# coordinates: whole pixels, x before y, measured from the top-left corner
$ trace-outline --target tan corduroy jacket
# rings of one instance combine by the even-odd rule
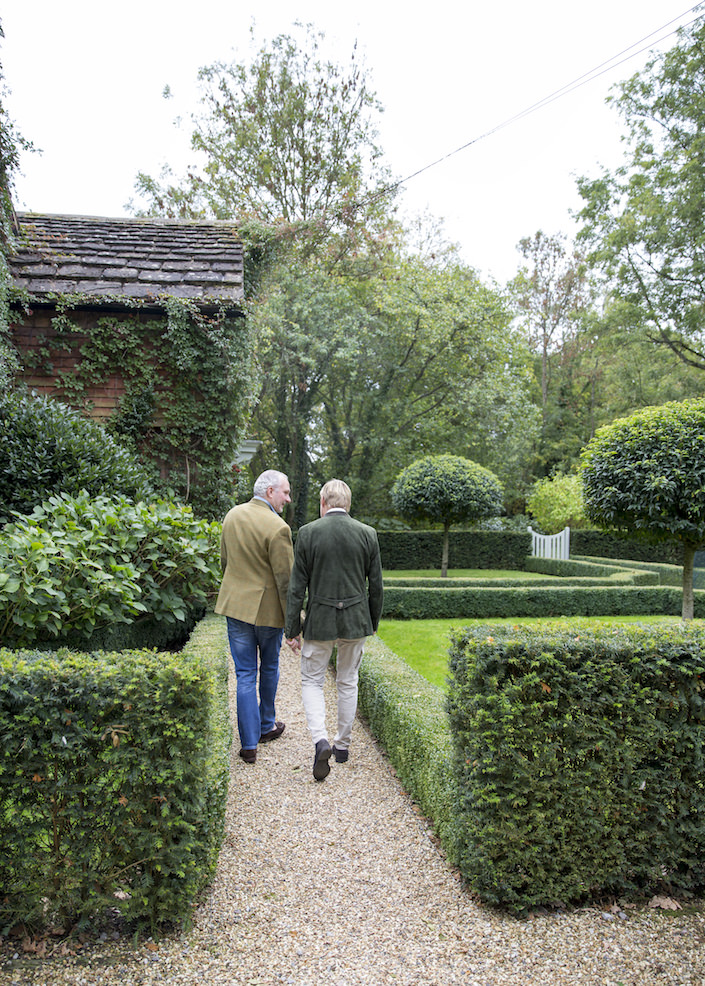
[[[221,564],[224,573],[214,612],[258,626],[284,627],[287,591],[293,560],[293,548],[290,528],[283,520],[265,501],[254,498],[248,502],[232,508],[223,521],[221,544]]]

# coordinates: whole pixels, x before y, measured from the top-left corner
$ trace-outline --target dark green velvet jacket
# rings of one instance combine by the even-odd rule
[[[377,534],[373,528],[351,518],[347,513],[333,510],[317,520],[302,527],[297,534],[294,565],[289,583],[285,629],[286,637],[295,638],[302,630],[301,612],[305,605],[306,614],[303,623],[304,638],[308,640],[333,640],[339,638],[353,639],[368,636],[376,631],[382,611],[383,591],[382,569]]]

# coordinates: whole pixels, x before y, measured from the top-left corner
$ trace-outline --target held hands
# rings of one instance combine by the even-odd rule
[[[301,649],[301,644],[300,635],[292,638],[286,638],[286,642],[289,647],[295,652],[299,652]]]

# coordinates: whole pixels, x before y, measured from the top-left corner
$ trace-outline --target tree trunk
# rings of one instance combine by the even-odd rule
[[[682,621],[693,620],[694,612],[693,577],[695,548],[692,544],[684,543],[683,568],[683,589],[682,612]]]
[[[449,541],[449,532],[450,524],[446,523],[444,526],[442,555],[441,578],[447,577],[448,567]]]

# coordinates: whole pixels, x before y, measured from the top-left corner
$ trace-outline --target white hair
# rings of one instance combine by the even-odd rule
[[[260,497],[265,498],[268,487],[273,487],[276,491],[287,481],[287,477],[284,473],[270,469],[260,474],[254,482],[253,491],[254,495]]]

